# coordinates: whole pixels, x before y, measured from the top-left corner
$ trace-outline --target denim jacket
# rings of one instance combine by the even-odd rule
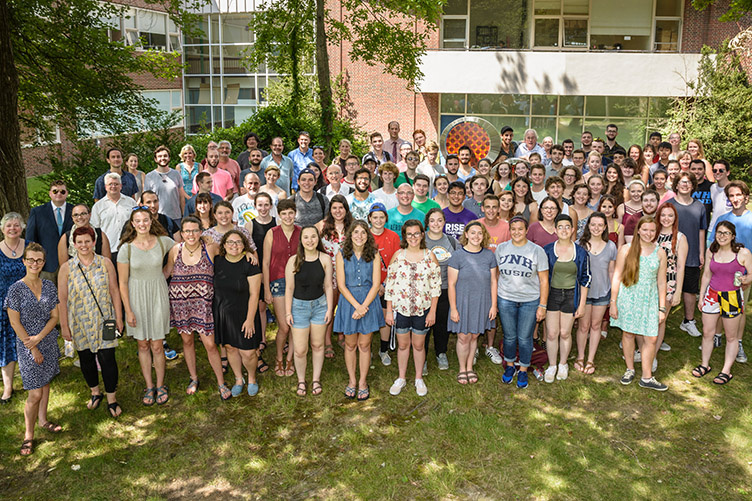
[[[591,278],[589,258],[587,251],[578,244],[575,244],[575,255],[574,260],[577,270],[577,282],[579,286],[590,287],[591,282]],[[544,250],[548,258],[549,266],[549,282],[552,278],[552,275],[554,270],[554,266],[557,260],[557,256],[554,251],[555,241],[545,246]],[[574,287],[574,306],[576,311],[579,304],[580,294],[580,287]]]

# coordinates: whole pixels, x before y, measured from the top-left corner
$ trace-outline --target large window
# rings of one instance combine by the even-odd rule
[[[444,7],[441,29],[441,47],[447,49],[487,49],[594,50],[652,51],[671,52],[679,51],[683,8],[684,2],[680,0],[454,0],[448,0]]]
[[[131,8],[124,11],[122,16],[114,16],[106,20],[110,39],[114,41],[123,41],[126,45],[133,46],[145,50],[176,51],[181,50],[180,37],[178,29],[174,22],[168,18],[167,13],[137,8]]]
[[[532,128],[537,131],[540,139],[549,135],[558,143],[569,138],[578,143],[583,130],[589,130],[596,136],[604,137],[606,124],[615,123],[619,128],[618,142],[627,148],[632,143],[645,144],[649,133],[660,127],[670,103],[670,98],[610,96],[563,96],[496,94],[442,94],[440,101],[440,131],[455,119],[465,116],[479,116],[494,124],[498,130],[507,125],[514,129],[516,139],[520,140],[525,129]]]
[[[254,33],[248,26],[251,14],[242,14],[215,14],[204,16],[198,24],[204,33],[184,39],[184,76],[186,132],[195,133],[221,127],[229,127],[241,123],[256,112],[264,103],[264,91],[269,83],[278,76],[264,64],[256,68],[248,68],[245,63],[245,54],[255,41]]]

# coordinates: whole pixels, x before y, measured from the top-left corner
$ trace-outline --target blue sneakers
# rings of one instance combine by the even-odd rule
[[[528,375],[527,371],[518,371],[517,376],[517,387],[521,389],[526,388],[528,385]]]
[[[168,360],[173,360],[177,358],[177,352],[173,349],[164,341],[163,340],[163,345],[165,357]]]
[[[512,381],[514,377],[516,370],[514,366],[515,365],[508,365],[506,368],[502,378],[503,383],[507,384],[511,384]]]

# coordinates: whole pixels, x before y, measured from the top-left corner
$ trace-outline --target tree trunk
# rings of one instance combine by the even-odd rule
[[[13,211],[21,213],[24,218],[28,217],[30,207],[28,198],[25,171],[21,152],[20,137],[20,126],[18,118],[18,75],[15,67],[10,28],[10,11],[7,0],[0,0],[0,125],[0,190],[0,215]]]
[[[324,142],[327,157],[331,158],[332,153],[331,148],[333,133],[333,103],[326,32],[325,19],[325,0],[316,0],[316,34],[315,38],[316,46],[316,65],[319,88],[319,96],[321,108],[321,123]]]

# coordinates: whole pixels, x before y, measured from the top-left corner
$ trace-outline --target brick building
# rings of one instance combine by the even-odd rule
[[[387,120],[399,120],[405,138],[417,127],[426,131],[428,138],[437,138],[448,123],[462,116],[479,115],[498,127],[511,124],[520,139],[523,129],[531,127],[558,140],[578,138],[585,128],[599,133],[611,122],[620,125],[619,143],[643,143],[664,114],[671,97],[687,95],[686,81],[694,79],[702,45],[716,46],[752,24],[748,18],[738,23],[717,21],[729,0],[723,0],[705,11],[697,12],[686,0],[448,0],[438,29],[430,29],[429,49],[420,66],[425,76],[414,91],[381,68],[348,61],[348,46],[330,46],[330,65],[333,76],[345,72],[358,122],[367,130],[386,132]],[[254,42],[254,33],[247,28],[248,16],[262,0],[213,0],[201,11],[204,35],[194,38],[180,37],[167,17],[142,0],[118,0],[131,7],[131,17],[114,20],[110,36],[147,40],[144,48],[180,51],[186,66],[182,79],[171,81],[140,77],[146,93],[166,109],[182,109],[186,133],[196,132],[201,126],[220,127],[239,124],[263,105],[263,89],[279,76],[265,66],[250,72],[242,65],[243,51]],[[42,148],[27,148],[24,153],[30,166]],[[339,0],[330,0],[331,16],[341,18]],[[414,30],[428,29],[416,21]]]

